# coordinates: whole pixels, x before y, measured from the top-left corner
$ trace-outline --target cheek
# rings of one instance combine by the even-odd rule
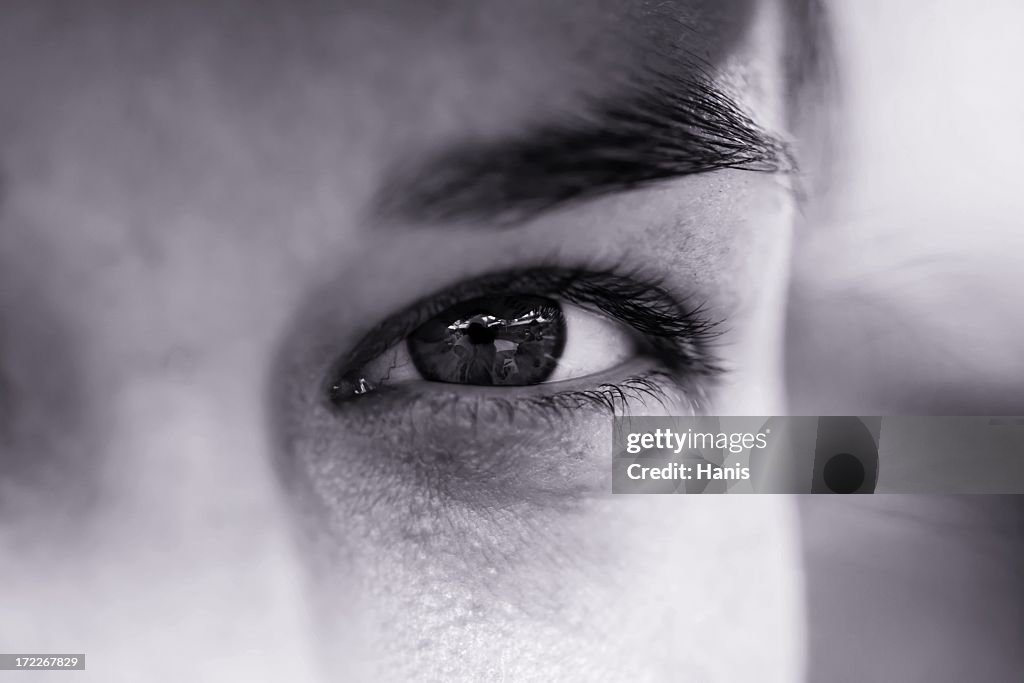
[[[544,672],[552,679],[623,680],[631,671],[648,670],[665,679],[739,680],[761,671],[777,672],[779,681],[795,679],[800,659],[800,606],[796,550],[789,513],[772,503],[734,508],[667,496],[618,497],[539,515],[521,505],[492,509],[459,508],[403,490],[393,492],[401,502],[390,507],[382,502],[374,511],[352,510],[341,520],[344,527],[327,542],[310,543],[311,595],[328,660],[349,669],[362,659],[380,680],[403,680],[426,671],[443,672],[449,677],[507,674],[514,679]]]
[[[355,679],[407,680],[431,671],[448,678],[544,676],[551,679],[624,680],[634,671],[654,669],[661,677],[736,680],[763,667],[791,679],[799,660],[799,600],[792,524],[784,505],[776,502],[729,506],[672,496],[610,496],[605,493],[610,472],[609,434],[598,424],[579,419],[505,429],[500,422],[486,420],[475,430],[431,429],[428,419],[421,422],[412,448],[405,424],[369,436],[312,405],[289,406],[286,400],[277,409],[282,470],[291,501],[322,653],[330,668]],[[543,486],[549,480],[590,481],[584,491]],[[741,642],[742,659],[729,654]]]

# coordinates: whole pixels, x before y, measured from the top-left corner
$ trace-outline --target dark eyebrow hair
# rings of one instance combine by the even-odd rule
[[[570,119],[534,127],[510,139],[468,143],[445,150],[415,166],[399,168],[387,177],[373,206],[377,217],[429,224],[476,222],[502,227],[518,224],[549,210],[583,200],[644,187],[665,180],[722,169],[776,173],[796,170],[788,144],[759,127],[734,101],[705,78],[690,80],[659,74],[608,100],[591,102]]]

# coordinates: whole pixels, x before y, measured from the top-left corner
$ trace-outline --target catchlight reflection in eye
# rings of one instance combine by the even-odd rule
[[[453,306],[430,319],[410,334],[406,340],[367,365],[354,393],[367,393],[383,382],[390,383],[415,380],[481,386],[526,386],[572,379],[612,369],[626,361],[635,353],[636,343],[622,324],[574,305],[539,296],[511,295],[477,298]]]
[[[408,350],[415,367],[424,378],[431,381],[478,385],[530,385],[546,381],[555,371],[566,343],[566,324],[561,307],[556,301],[532,296],[510,296],[475,299],[453,307],[423,324],[407,340]]]

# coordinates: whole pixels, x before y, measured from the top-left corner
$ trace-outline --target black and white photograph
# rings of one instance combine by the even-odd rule
[[[1003,0],[0,0],[0,683],[493,683],[1016,683],[1024,678],[1024,2]]]

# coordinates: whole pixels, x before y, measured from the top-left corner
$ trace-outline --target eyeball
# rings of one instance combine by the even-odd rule
[[[626,326],[602,315],[571,304],[544,297],[528,295],[508,295],[475,298],[453,306],[436,315],[412,332],[402,344],[398,344],[368,363],[344,389],[348,395],[369,393],[380,386],[412,381],[499,387],[526,386],[570,380],[614,369],[635,355],[638,344]]]
[[[524,386],[577,378],[612,368],[627,360],[633,351],[634,344],[622,325],[576,306],[537,296],[511,295],[473,299],[450,308],[425,323],[408,337],[407,346],[412,363],[423,379],[439,382],[491,386]]]

